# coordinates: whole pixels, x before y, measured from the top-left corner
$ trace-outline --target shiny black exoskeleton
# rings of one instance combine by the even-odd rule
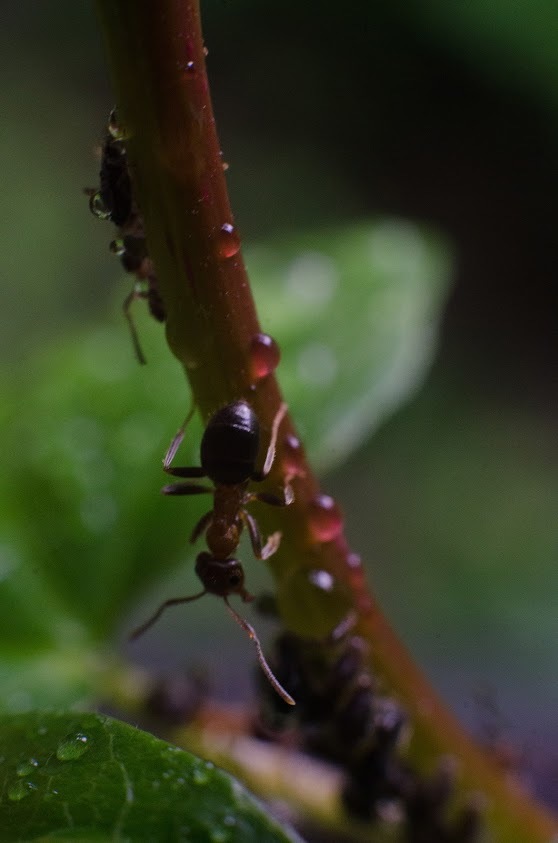
[[[247,402],[240,400],[227,405],[216,412],[209,421],[203,435],[200,448],[201,466],[204,474],[216,485],[220,484],[229,486],[241,484],[251,479],[261,480],[261,472],[256,471],[256,462],[258,457],[260,440],[260,426],[257,416]]]
[[[263,546],[258,524],[245,507],[255,500],[275,506],[288,506],[293,500],[292,491],[288,485],[284,488],[282,497],[265,492],[248,492],[249,481],[259,482],[267,477],[273,464],[279,426],[286,413],[286,404],[281,405],[274,418],[270,440],[263,468],[256,468],[260,445],[260,427],[256,414],[245,400],[237,400],[218,410],[209,420],[202,438],[200,453],[201,466],[173,467],[172,461],[183,438],[186,422],[175,437],[165,457],[163,465],[166,472],[180,478],[208,478],[213,481],[214,487],[179,481],[163,488],[163,493],[169,495],[213,494],[213,508],[200,519],[191,536],[192,543],[205,531],[208,548],[215,559],[226,559],[234,554],[238,546],[243,526],[247,527],[255,556],[260,559],[267,559],[277,550],[281,534],[274,533]]]

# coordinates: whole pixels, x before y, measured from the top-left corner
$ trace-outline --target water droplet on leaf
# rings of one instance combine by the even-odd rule
[[[8,789],[8,798],[12,801],[20,801],[30,795],[37,790],[37,786],[31,782],[19,780],[10,787]]]
[[[63,761],[78,760],[88,749],[88,737],[82,733],[78,733],[72,737],[66,739],[59,744],[56,751],[56,756],[58,760]]]
[[[27,760],[20,763],[16,768],[16,774],[21,777],[27,776],[34,771],[39,765],[38,760],[31,758]]]

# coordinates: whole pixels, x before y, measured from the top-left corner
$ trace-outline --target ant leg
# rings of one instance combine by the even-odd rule
[[[165,486],[161,489],[161,493],[167,495],[192,495],[208,493],[213,493],[213,488],[204,486],[198,484],[177,482]]]
[[[134,284],[133,288],[123,301],[123,312],[129,326],[134,351],[136,358],[140,364],[145,365],[147,362],[142,350],[134,320],[131,311],[131,306],[134,301],[139,298],[144,298],[145,294]]]
[[[184,421],[171,442],[163,460],[163,468],[166,472],[170,469],[172,462],[181,443],[184,437],[186,427],[194,414],[196,407],[193,403]],[[190,475],[193,476],[205,476],[202,474],[197,475]]]
[[[287,483],[283,489],[283,498],[266,492],[254,493],[249,494],[246,499],[246,503],[253,501],[259,501],[274,506],[282,507],[289,506],[294,500],[294,493],[290,485]]]
[[[264,545],[262,545],[262,537],[256,521],[253,516],[245,510],[241,510],[240,516],[248,530],[253,551],[256,558],[262,560],[266,560],[277,551],[282,535],[280,531],[275,532],[270,535]]]
[[[261,667],[266,677],[279,696],[289,705],[296,705],[295,701],[281,685],[273,673],[266,660],[258,637],[253,627],[232,608],[225,595],[224,600],[228,612],[239,625],[248,635],[256,647],[257,657]]]
[[[274,460],[279,427],[287,412],[287,404],[283,402],[280,406],[273,420],[270,440],[263,468],[262,470],[254,473],[251,479],[258,481],[263,480],[269,473],[273,464]]]
[[[203,596],[206,593],[205,588],[203,591],[195,595],[187,597],[171,598],[163,602],[152,616],[145,622],[134,630],[131,634],[129,638],[130,641],[135,641],[149,629],[161,616],[167,608],[196,600]]]
[[[202,516],[194,528],[191,535],[190,539],[190,543],[195,543],[199,537],[207,528],[211,522],[213,517],[213,510],[212,510]]]

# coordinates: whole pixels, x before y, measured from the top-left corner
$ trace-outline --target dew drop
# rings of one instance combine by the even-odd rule
[[[222,258],[228,258],[232,257],[238,253],[240,249],[240,239],[234,226],[230,223],[224,223],[221,227],[219,235],[219,253]]]
[[[224,161],[222,163],[222,168],[223,172],[227,172],[230,166],[228,162]]]
[[[88,749],[88,737],[81,733],[77,733],[77,734],[60,742],[56,751],[56,756],[58,760],[63,761],[78,760]]]
[[[125,254],[126,250],[124,241],[122,238],[118,238],[110,242],[109,249],[112,254],[116,255],[117,257],[121,257]]]
[[[262,333],[258,333],[251,340],[249,355],[251,370],[251,375],[254,380],[259,380],[274,372],[278,365],[280,360],[280,348],[274,339],[269,335]]]
[[[110,210],[106,206],[102,199],[100,192],[95,192],[90,198],[89,207],[92,214],[99,219],[104,220],[110,219],[111,215]]]
[[[341,512],[334,499],[328,495],[318,494],[310,504],[309,521],[312,534],[315,540],[321,542],[328,542],[333,540],[339,536],[343,528],[343,520]]]
[[[119,124],[117,114],[116,108],[113,108],[110,113],[107,127],[109,134],[113,140],[120,141],[125,139],[125,132],[121,125]]]
[[[185,68],[187,72],[191,74],[195,73],[196,69],[194,61],[191,60],[186,63]]]
[[[335,586],[335,581],[331,573],[325,570],[311,570],[308,575],[308,579],[314,586],[326,592],[331,592]]]
[[[29,775],[35,769],[39,766],[39,762],[35,758],[31,758],[27,760],[20,763],[16,768],[16,774],[21,777]]]
[[[37,788],[37,786],[31,782],[19,780],[14,783],[8,790],[8,798],[12,801],[20,801],[33,793]]]
[[[352,570],[357,570],[361,569],[362,565],[362,561],[360,556],[356,553],[349,553],[346,559],[346,563],[348,567]]]
[[[305,476],[304,463],[304,452],[300,441],[295,435],[288,433],[283,441],[282,460],[282,466],[285,472],[286,478],[289,480],[297,476]]]
[[[208,49],[204,44],[203,49],[203,53],[205,57],[207,57],[209,53],[209,51]]]
[[[193,770],[192,775],[193,783],[200,786],[206,785],[209,781],[208,772],[198,767]]]

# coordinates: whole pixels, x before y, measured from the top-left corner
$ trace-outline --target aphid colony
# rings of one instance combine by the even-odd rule
[[[159,292],[153,263],[148,253],[143,220],[133,194],[125,143],[125,135],[118,123],[114,108],[110,115],[106,133],[101,152],[101,165],[98,188],[87,188],[85,192],[90,198],[90,210],[99,219],[112,221],[118,230],[118,237],[110,243],[110,250],[118,256],[125,271],[136,277],[132,289],[123,302],[123,311],[129,325],[135,354],[141,365],[146,363],[131,313],[131,306],[135,299],[146,299],[151,315],[158,321],[163,323],[166,318],[165,308]]]
[[[304,639],[291,633],[283,633],[277,638],[271,665],[279,681],[287,686],[296,698],[296,709],[289,708],[274,694],[270,694],[267,683],[260,682],[260,712],[255,728],[256,734],[267,740],[280,741],[283,734],[291,744],[294,738],[302,750],[340,766],[346,776],[341,798],[348,813],[360,821],[397,823],[403,832],[402,839],[411,843],[476,843],[481,831],[480,813],[473,803],[458,810],[450,804],[454,791],[452,766],[443,764],[430,776],[418,773],[400,756],[401,744],[408,730],[407,718],[400,704],[392,698],[380,693],[367,665],[367,647],[363,639],[353,633],[354,617],[348,616],[326,640]]]

